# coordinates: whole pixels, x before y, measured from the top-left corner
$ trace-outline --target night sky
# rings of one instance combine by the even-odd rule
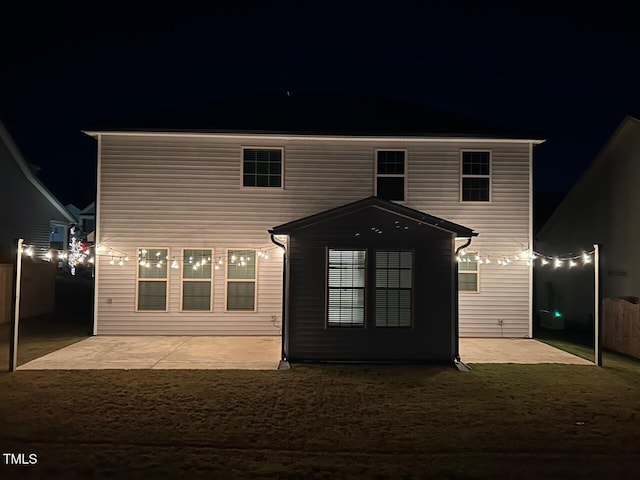
[[[220,2],[218,7],[190,7],[182,1],[178,7],[100,5],[59,3],[36,8],[26,1],[3,6],[0,16],[0,117],[28,161],[41,167],[40,178],[64,204],[72,202],[81,208],[94,199],[96,142],[79,131],[102,120],[193,104],[223,97],[268,92],[370,95],[398,99],[500,123],[516,130],[540,133],[548,142],[534,150],[535,191],[542,201],[552,192],[567,192],[626,115],[640,115],[638,22],[630,7],[581,6],[576,9],[550,2],[492,2],[453,1],[431,2],[316,2]]]

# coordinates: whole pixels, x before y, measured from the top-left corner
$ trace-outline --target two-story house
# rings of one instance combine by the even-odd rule
[[[462,124],[444,115],[428,115],[418,108],[343,99],[337,103],[291,96],[250,103],[250,110],[229,105],[197,113],[189,111],[85,131],[98,142],[98,177],[96,215],[96,241],[101,251],[96,260],[95,334],[168,335],[282,335],[285,356],[294,359],[329,360],[450,360],[457,354],[457,336],[531,337],[532,266],[514,256],[532,246],[532,148],[543,140],[482,129],[476,124]]]

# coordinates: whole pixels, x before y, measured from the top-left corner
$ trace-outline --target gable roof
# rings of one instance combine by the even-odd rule
[[[597,169],[607,161],[607,155],[621,140],[623,136],[635,130],[640,135],[640,120],[632,116],[627,115],[618,126],[597,154],[589,166],[557,207],[537,234],[536,239],[543,241],[555,228],[556,224],[564,221],[563,216],[565,209],[569,208],[582,197],[584,188],[587,188],[587,184],[592,177],[597,174]]]
[[[464,226],[422,212],[414,209],[373,196],[315,214],[277,226],[269,230],[269,233],[276,235],[281,234],[288,234],[335,218],[341,216],[353,213],[369,208],[376,208],[417,222],[426,225],[456,234],[456,236],[465,238],[477,236],[478,233]]]
[[[35,175],[22,155],[2,122],[0,120],[0,138],[6,146],[11,155],[25,176],[53,207],[61,213],[70,223],[74,223],[76,221],[74,217],[42,183]]]
[[[535,142],[541,143],[539,135],[517,131],[510,127],[506,127],[404,101],[375,97],[364,97],[336,95],[284,94],[280,93],[224,98],[190,106],[131,116],[125,119],[104,122],[86,128],[85,132],[91,134],[101,132],[166,132],[272,134],[359,136],[423,136],[514,139],[530,139]]]

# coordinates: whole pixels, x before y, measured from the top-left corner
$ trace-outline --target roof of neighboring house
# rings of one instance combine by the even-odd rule
[[[83,209],[78,213],[81,215],[95,215],[95,205],[96,205],[95,201],[94,201],[89,204]]]
[[[596,174],[596,169],[606,161],[608,151],[616,146],[625,132],[625,134],[635,131],[640,135],[640,120],[632,116],[627,115],[622,121],[598,153],[587,169],[558,206],[536,236],[537,240],[544,240],[555,227],[558,222],[563,222],[563,211],[569,206],[575,203],[575,199],[579,197],[589,178]]]
[[[464,226],[422,212],[411,208],[376,197],[372,196],[364,199],[331,209],[287,223],[272,228],[269,232],[276,235],[293,233],[298,230],[324,222],[340,216],[357,212],[372,207],[427,225],[454,233],[459,237],[467,238],[477,236],[478,233]]]
[[[293,134],[306,135],[377,136],[411,136],[527,139],[542,143],[542,136],[528,132],[517,131],[511,127],[499,126],[475,119],[403,101],[372,97],[360,97],[337,95],[279,94],[261,94],[252,96],[225,98],[185,107],[132,116],[125,119],[103,122],[85,129],[86,133],[109,132],[178,132],[211,133]]]
[[[22,155],[2,122],[0,120],[0,137],[25,176],[34,186],[51,204],[57,210],[72,224],[76,221],[74,217],[40,181],[34,174],[28,163]]]

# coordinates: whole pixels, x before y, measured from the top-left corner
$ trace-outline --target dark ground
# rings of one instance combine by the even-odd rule
[[[18,365],[22,364],[85,338],[91,334],[92,330],[93,280],[87,276],[74,276],[59,274],[56,279],[56,307],[54,313],[20,320],[19,331]],[[11,334],[10,323],[0,324],[0,372],[6,372],[9,367],[9,355],[8,351]]]

